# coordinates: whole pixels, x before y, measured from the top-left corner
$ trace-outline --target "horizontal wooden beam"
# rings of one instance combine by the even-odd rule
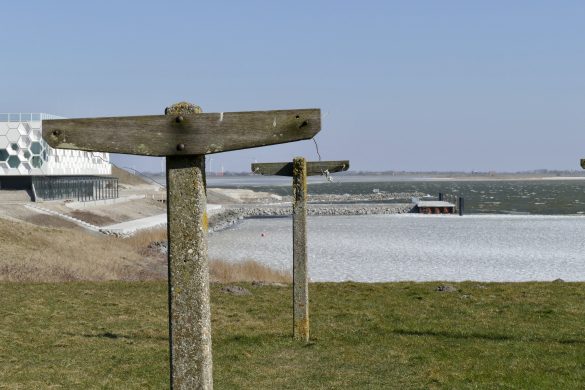
[[[275,163],[255,163],[250,166],[253,173],[264,175],[293,176],[293,162],[277,162]],[[326,170],[330,173],[345,171],[349,170],[349,160],[342,160],[340,161],[329,161],[307,162],[307,176],[323,175]]]
[[[55,148],[154,156],[206,154],[284,143],[312,138],[321,130],[320,109],[297,109],[287,110],[190,114],[177,116],[170,115],[43,120],[43,137],[50,146]]]

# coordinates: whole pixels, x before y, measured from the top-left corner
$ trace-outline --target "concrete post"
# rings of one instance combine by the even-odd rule
[[[207,238],[208,223],[206,210],[205,155],[166,156],[168,235],[168,278],[169,312],[170,373],[171,389],[212,389],[212,355]],[[187,108],[177,105],[166,110],[166,115],[179,115]],[[197,106],[190,106],[189,109],[200,111]],[[178,151],[185,145],[177,145]]]
[[[307,220],[307,170],[305,158],[298,157],[293,160],[293,307],[293,337],[299,341],[309,342],[309,311],[308,288],[307,251],[307,232],[306,228]]]

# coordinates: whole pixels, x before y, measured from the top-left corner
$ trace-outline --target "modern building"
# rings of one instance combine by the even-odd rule
[[[0,115],[0,189],[26,189],[31,191],[31,197],[35,200],[61,199],[72,198],[83,200],[113,198],[118,196],[118,183],[117,178],[111,177],[112,169],[108,153],[88,152],[73,150],[52,149],[42,138],[42,121],[50,119],[61,119],[57,116],[40,113],[9,113]]]

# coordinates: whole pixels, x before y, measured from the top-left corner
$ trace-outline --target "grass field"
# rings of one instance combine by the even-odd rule
[[[248,296],[234,296],[221,292],[221,285],[212,285],[214,376],[216,389],[340,389],[436,388],[455,389],[477,388],[566,389],[582,388],[585,381],[585,283],[547,283],[481,284],[470,282],[457,284],[458,292],[436,292],[437,283],[341,284],[311,284],[311,318],[312,342],[305,345],[291,341],[291,287],[255,287],[243,283],[253,294]],[[0,283],[0,388],[30,389],[39,388],[166,388],[168,379],[166,282],[73,282],[48,284]]]

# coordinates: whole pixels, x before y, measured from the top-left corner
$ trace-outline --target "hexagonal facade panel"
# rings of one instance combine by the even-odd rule
[[[8,159],[7,161],[9,166],[12,168],[18,168],[21,162],[18,156],[11,155]]]
[[[30,174],[31,169],[31,165],[28,163],[21,163],[19,167],[18,168],[19,173],[22,175],[26,175]]]
[[[22,135],[19,139],[18,143],[19,147],[24,148],[28,147],[31,143],[30,137],[26,135]]]
[[[38,142],[33,142],[30,147],[30,150],[33,154],[38,155],[42,152],[42,147],[40,143]]]
[[[50,148],[42,138],[42,119],[57,119],[61,118],[45,114],[2,114],[0,118],[0,168],[0,175],[111,175],[111,166],[108,153],[90,153],[78,151],[56,149]]]
[[[40,141],[42,138],[41,130],[33,129],[30,134],[30,136],[31,140],[36,141]]]
[[[43,159],[39,156],[34,156],[33,158],[32,156],[31,162],[32,166],[36,168],[41,168],[43,164]]]
[[[20,133],[19,133],[18,129],[9,129],[7,133],[6,134],[6,138],[7,138],[9,142],[17,142],[20,137]]]
[[[17,128],[19,132],[21,135],[25,135],[29,133],[31,129],[29,125],[25,122],[21,122]]]

